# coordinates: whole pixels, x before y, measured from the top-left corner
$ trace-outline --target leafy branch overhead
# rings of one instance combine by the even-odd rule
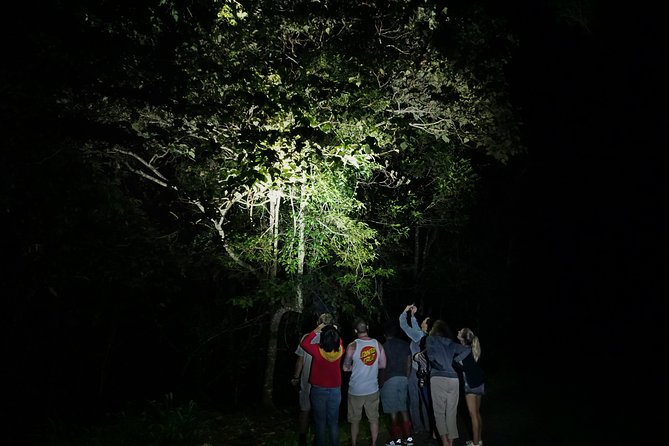
[[[129,173],[137,174],[157,186],[172,188],[217,236],[229,254],[229,267],[248,271],[259,277],[293,280],[306,274],[324,274],[339,278],[339,285],[366,306],[373,301],[375,279],[392,273],[379,264],[378,253],[384,241],[405,238],[409,227],[429,221],[447,223],[449,212],[471,192],[476,177],[468,159],[470,151],[481,151],[502,162],[520,151],[513,111],[504,93],[504,51],[482,63],[463,55],[463,34],[497,41],[478,42],[506,47],[511,41],[484,31],[485,15],[477,16],[478,29],[465,28],[472,18],[452,15],[436,1],[333,2],[323,1],[195,1],[187,6],[178,1],[162,0],[147,8],[102,4],[85,12],[80,24],[88,37],[113,51],[96,53],[85,84],[62,95],[63,110],[106,129],[105,136],[86,140],[87,152]]]

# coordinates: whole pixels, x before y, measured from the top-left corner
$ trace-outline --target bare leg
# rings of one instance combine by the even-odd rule
[[[482,430],[482,419],[480,413],[481,395],[467,394],[466,397],[466,401],[471,421],[472,427],[472,439],[473,443],[477,445],[480,443]]]
[[[306,446],[307,431],[309,424],[309,419],[310,411],[306,411],[300,410],[298,418],[298,428],[299,440],[298,442],[299,446]]]
[[[467,404],[467,409],[469,412],[469,417],[472,421],[472,442],[475,444],[479,444],[481,441],[481,433],[483,429],[483,421],[481,417],[481,395],[475,395],[472,393],[468,393],[465,397]]]
[[[308,429],[310,411],[300,411],[298,419],[298,432],[301,434],[306,434]]]
[[[357,438],[359,431],[359,421],[357,422],[351,422],[351,444],[352,446],[356,446],[357,442]]]
[[[413,435],[413,427],[411,422],[410,415],[408,411],[403,411],[401,412],[402,420],[402,430],[404,434],[404,437],[409,437]]]
[[[377,421],[375,422],[371,422],[369,423],[370,427],[371,439],[371,446],[376,446],[379,430],[379,422]]]
[[[399,438],[401,435],[401,427],[398,420],[397,413],[391,413],[390,415],[391,419],[391,423],[389,429],[390,436],[392,440]]]

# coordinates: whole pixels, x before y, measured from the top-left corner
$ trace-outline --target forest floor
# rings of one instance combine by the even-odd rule
[[[523,384],[510,379],[504,386],[494,382],[487,383],[487,388],[493,388],[495,392],[484,396],[481,410],[484,423],[483,428],[483,438],[487,446],[510,446],[540,444],[564,444],[555,437],[539,441],[539,435],[546,430],[560,429],[563,434],[566,428],[550,415],[553,411],[544,410],[543,392],[527,392],[519,391],[515,384]],[[219,414],[215,417],[221,424],[211,442],[211,446],[223,445],[230,446],[263,445],[297,445],[297,436],[296,431],[298,410],[296,399],[295,407],[277,409],[269,413],[259,409],[235,413]],[[470,440],[469,418],[463,397],[458,408],[458,425],[460,436],[454,446],[464,445],[465,441]],[[346,400],[343,394],[340,418],[340,438],[342,446],[350,445],[350,429],[345,416]],[[389,415],[381,414],[379,438],[376,446],[383,446],[389,439],[388,425]],[[357,446],[371,446],[371,438],[368,424],[363,416]],[[416,436],[415,441],[416,446],[426,445],[437,446],[437,441],[425,436]],[[558,409],[558,398],[548,398],[552,409]]]
[[[216,417],[221,423],[220,428],[211,440],[211,446],[223,445],[230,446],[265,445],[297,445],[297,435],[295,431],[297,420],[297,412],[285,409],[278,409],[272,413],[264,414],[260,411],[250,413],[220,414]],[[485,421],[484,436],[487,445],[508,445],[533,444],[522,440],[524,427],[517,423],[532,422],[530,417],[522,415],[518,412],[503,412],[494,414],[489,414],[484,410]],[[458,419],[460,434],[460,439],[455,442],[455,446],[464,445],[465,441],[470,439],[468,427],[469,420],[466,411],[466,407],[461,407]],[[380,430],[376,446],[383,446],[389,439],[388,424],[389,420],[387,415],[381,415]],[[342,446],[351,445],[349,426],[343,413],[340,417],[340,438]],[[358,446],[366,446],[371,445],[371,438],[368,424],[363,416],[358,441]],[[440,445],[437,441],[421,435],[415,437],[416,446],[426,445],[433,446]]]
[[[483,438],[487,446],[554,445],[587,445],[597,443],[589,425],[592,413],[592,404],[584,395],[579,386],[566,385],[560,378],[548,378],[530,367],[523,375],[509,368],[488,376],[486,383],[486,394],[483,399],[481,410],[483,421]],[[219,415],[221,426],[210,446],[274,445],[279,446],[297,445],[297,435],[295,431],[298,412],[296,399],[294,407],[278,409],[268,414],[260,410],[233,414]],[[458,426],[460,437],[454,442],[454,446],[460,446],[470,439],[470,422],[464,398],[461,399],[458,409]],[[345,416],[346,400],[343,394],[340,418],[340,438],[342,446],[350,445],[350,429]],[[388,429],[389,417],[382,413],[379,436],[376,446],[382,446],[390,439]],[[369,427],[363,416],[357,446],[371,446]],[[437,441],[417,435],[415,445],[438,446]]]
[[[297,446],[298,399],[296,393],[273,409],[241,405],[224,411],[201,408],[196,405],[184,405],[166,408],[160,405],[133,412],[129,411],[115,421],[96,427],[52,429],[41,435],[30,436],[31,441],[12,442],[8,444],[29,444],[56,446],[114,446],[122,444],[130,446],[170,445],[197,446]],[[486,377],[486,394],[482,400],[483,436],[486,446],[513,446],[536,445],[547,446],[604,444],[597,440],[605,437],[606,431],[593,434],[594,415],[600,410],[591,396],[580,385],[569,382],[562,376],[547,378],[534,364],[522,373],[503,366],[491,371]],[[471,439],[469,417],[464,398],[460,398],[458,410],[459,437],[453,446],[461,446]],[[351,445],[350,426],[346,419],[346,395],[343,391],[339,422],[341,446]],[[389,439],[389,415],[381,414],[379,436],[376,446],[383,446]],[[357,446],[371,446],[369,426],[365,418],[361,423]],[[438,442],[429,437],[416,435],[415,446],[438,446]]]

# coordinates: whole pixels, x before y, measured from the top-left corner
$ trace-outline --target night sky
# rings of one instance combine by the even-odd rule
[[[521,187],[525,210],[533,209],[528,220],[531,249],[526,261],[540,271],[537,275],[547,287],[546,291],[553,322],[559,323],[569,316],[565,326],[577,340],[584,334],[593,335],[596,342],[610,343],[612,337],[638,337],[645,329],[654,330],[656,303],[666,295],[667,199],[666,164],[663,156],[667,146],[666,128],[669,123],[665,103],[667,98],[666,71],[669,55],[656,17],[648,13],[630,12],[622,27],[617,14],[595,16],[590,33],[562,28],[550,29],[523,28],[523,32],[532,33],[533,45],[521,51],[521,73],[516,88],[527,110],[529,144],[531,148],[527,187]]]
[[[508,4],[506,13],[518,34],[520,42],[509,73],[515,101],[522,110],[524,135],[529,155],[511,162],[507,170],[486,179],[489,207],[477,210],[480,221],[498,222],[514,234],[516,259],[513,295],[507,298],[512,310],[504,342],[498,341],[525,381],[527,391],[552,412],[575,410],[573,421],[591,437],[607,438],[609,444],[622,444],[621,437],[632,432],[641,441],[655,441],[656,426],[648,428],[638,420],[638,413],[651,411],[644,404],[650,393],[667,388],[660,380],[660,358],[666,357],[664,325],[667,319],[662,306],[668,291],[669,239],[667,235],[669,196],[665,153],[669,148],[669,88],[666,68],[669,62],[664,16],[630,3],[624,11],[605,9],[605,4],[594,14],[587,29],[572,24],[556,22],[543,2],[518,1]],[[11,111],[3,107],[3,119],[11,119]],[[623,434],[615,429],[626,422]],[[534,444],[559,444],[547,440]]]
[[[523,344],[526,337],[537,337],[529,343],[542,366],[543,386],[560,388],[559,396],[571,400],[573,422],[577,422],[607,444],[623,444],[623,438],[643,437],[647,422],[658,417],[644,408],[656,390],[665,390],[656,361],[666,354],[663,302],[667,296],[668,236],[668,191],[666,154],[669,128],[667,70],[669,59],[665,27],[651,10],[633,7],[623,11],[601,7],[586,30],[532,19],[530,14],[517,16],[521,36],[526,37],[515,66],[515,91],[526,111],[530,158],[518,196],[526,250],[523,256],[529,279],[521,285],[527,305],[513,328],[516,342]]]

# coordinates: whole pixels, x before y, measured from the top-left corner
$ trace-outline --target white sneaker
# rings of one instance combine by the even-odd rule
[[[397,439],[395,440],[391,440],[386,443],[385,446],[400,446],[402,445],[402,441],[401,439]]]
[[[407,437],[404,443],[405,446],[413,446],[414,444],[413,438],[410,436],[408,437]]]
[[[469,440],[465,442],[465,446],[483,446],[483,442],[481,439],[478,444],[474,444],[473,441]]]

